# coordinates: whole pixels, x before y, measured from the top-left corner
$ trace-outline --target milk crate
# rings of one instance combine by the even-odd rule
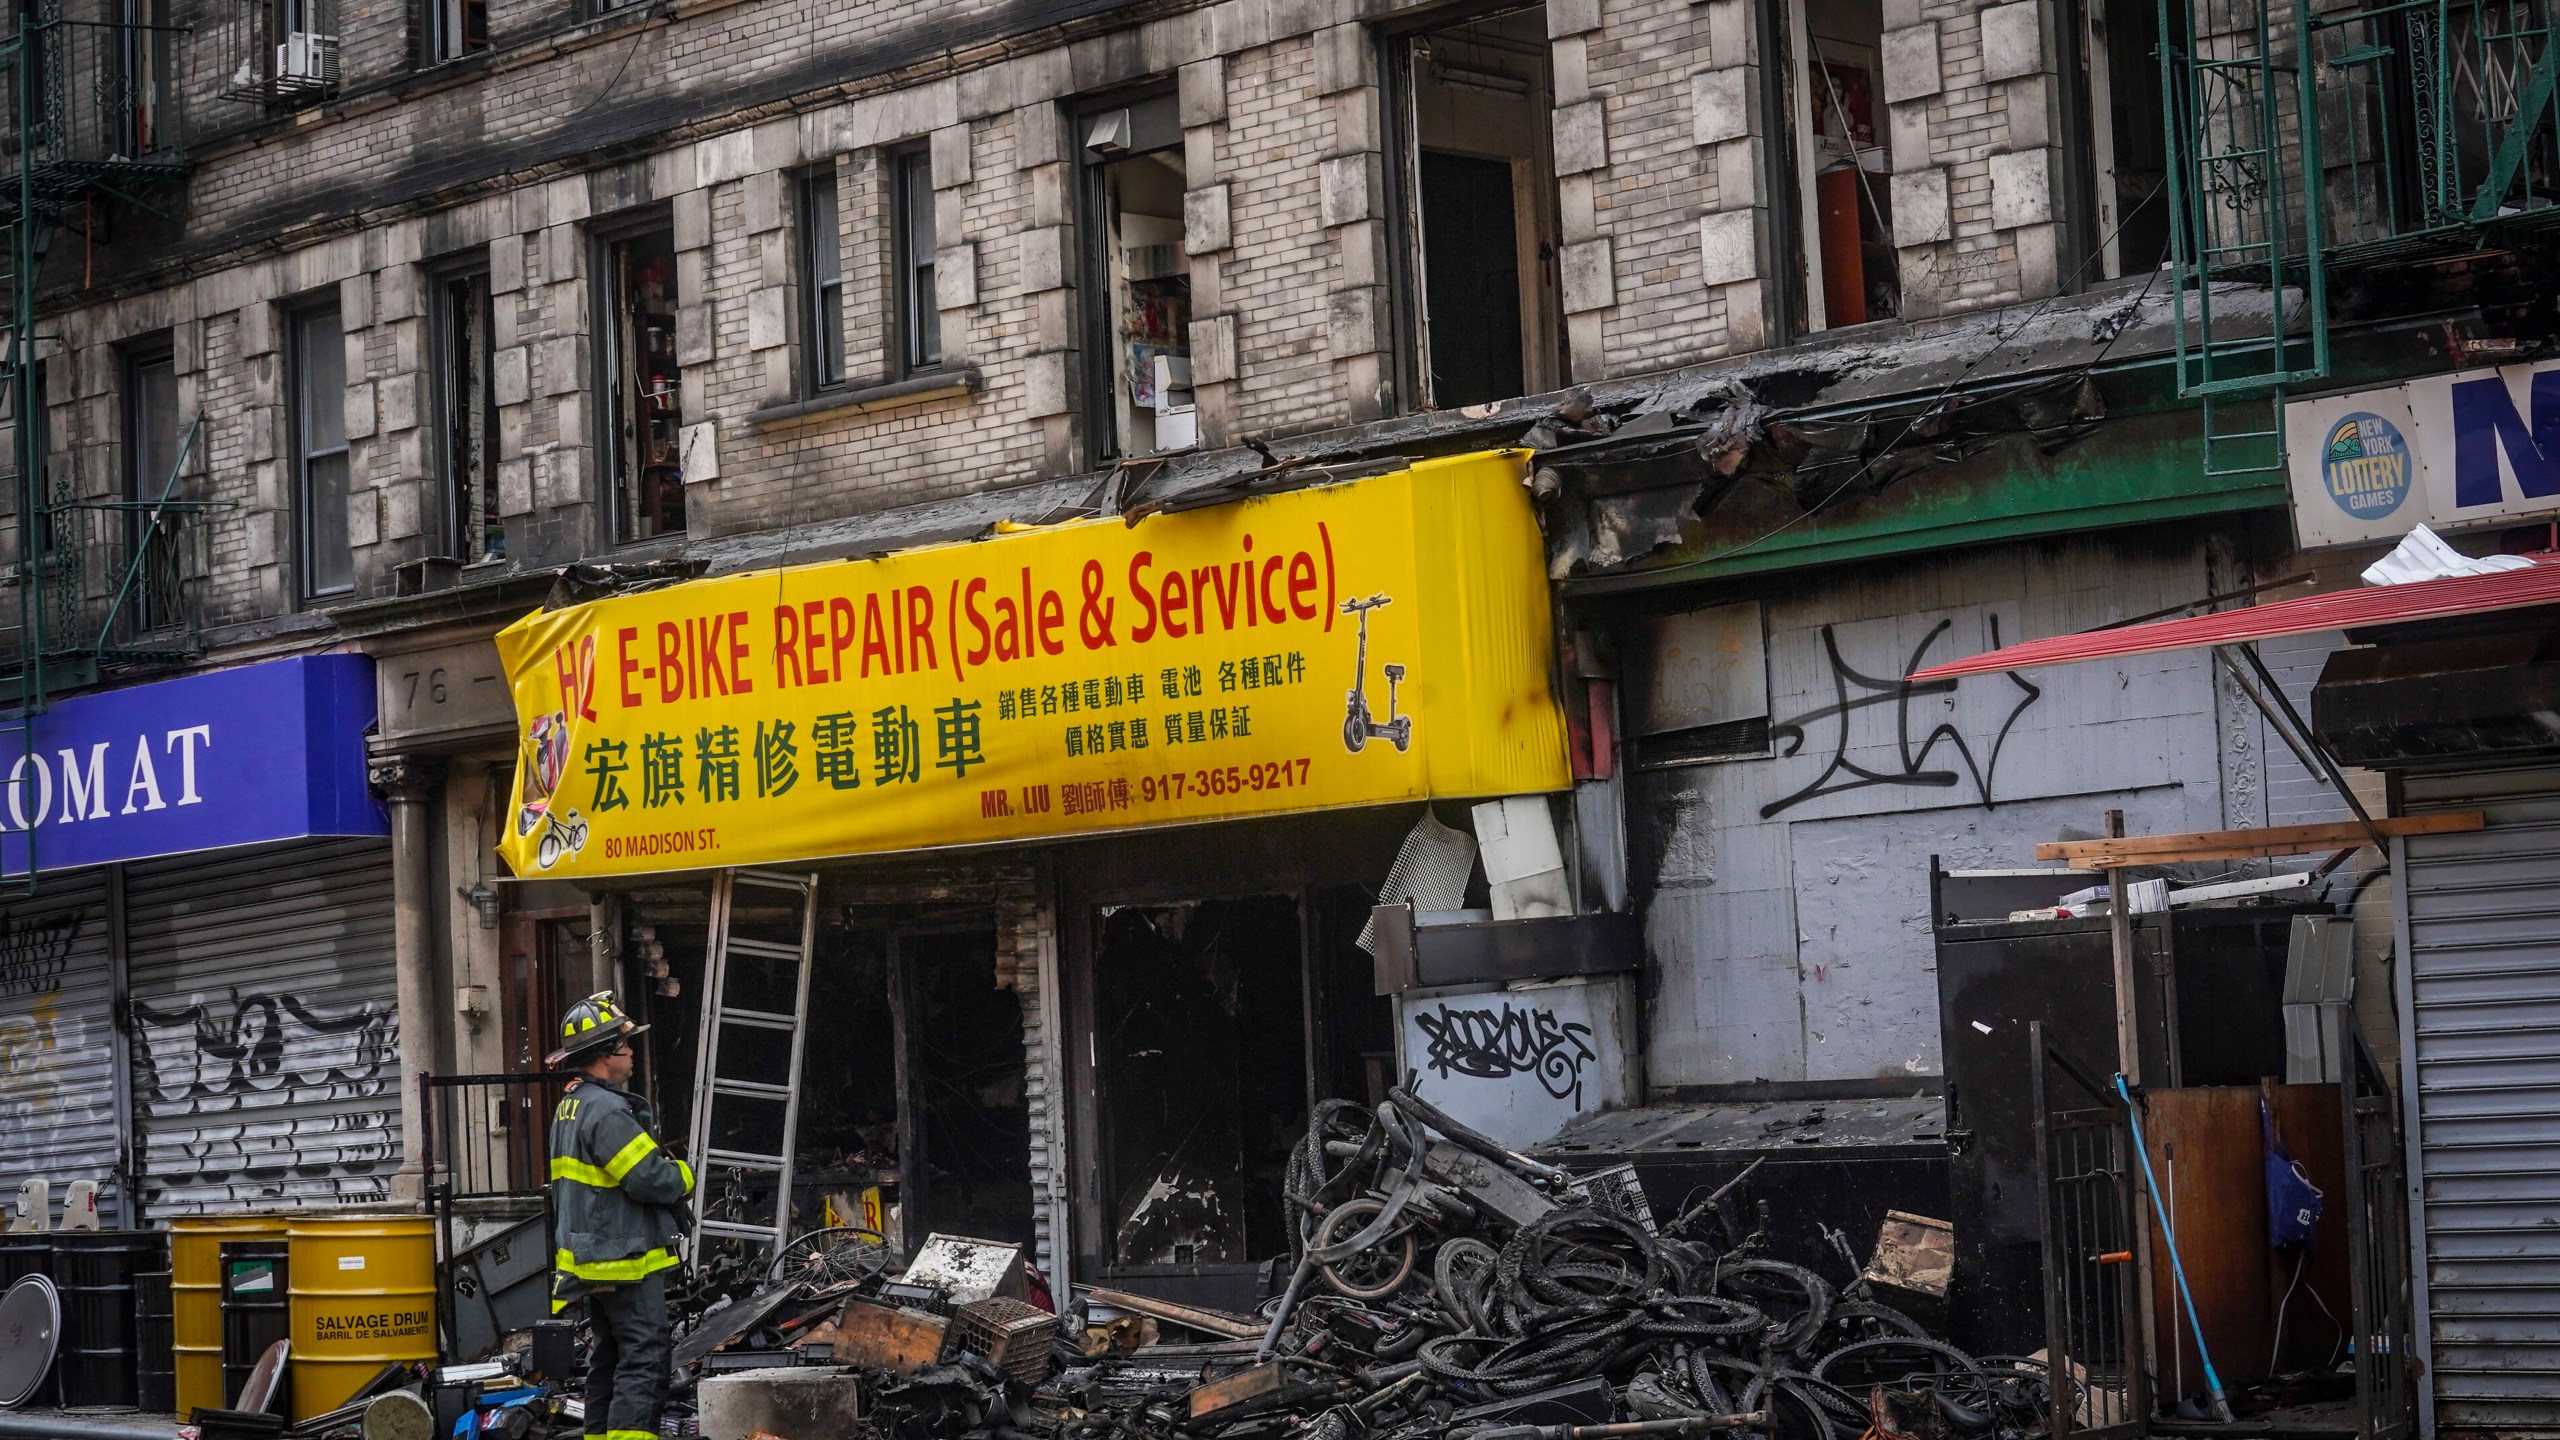
[[[1058,1317],[1021,1301],[997,1295],[954,1308],[952,1318],[955,1349],[982,1356],[1025,1386],[1036,1386],[1046,1377],[1051,1349],[1058,1330]]]

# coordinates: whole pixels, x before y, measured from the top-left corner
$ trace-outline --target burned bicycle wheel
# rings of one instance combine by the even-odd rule
[[[768,1274],[773,1281],[798,1280],[822,1288],[846,1282],[867,1282],[887,1272],[892,1255],[881,1233],[864,1227],[839,1226],[808,1232],[793,1239],[776,1255]]]
[[[1338,1292],[1353,1299],[1374,1300],[1396,1293],[1412,1275],[1417,1261],[1417,1245],[1409,1226],[1342,1260],[1319,1267],[1327,1282]],[[1386,1209],[1383,1201],[1364,1197],[1343,1203],[1326,1216],[1313,1242],[1319,1250],[1356,1235]]]

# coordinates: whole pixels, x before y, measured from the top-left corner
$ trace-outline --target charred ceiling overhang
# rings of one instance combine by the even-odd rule
[[[2492,759],[2518,759],[2560,752],[2560,610],[2534,610],[2377,632],[2349,632],[2349,640],[2377,640],[2333,652],[2311,693],[2313,732],[2345,763],[2380,769]]]
[[[1611,572],[1703,537],[1707,519],[1728,506],[1777,513],[1776,525],[1793,525],[1851,499],[1884,496],[1927,472],[1965,459],[2014,436],[2051,455],[2090,435],[2108,416],[2097,380],[2085,370],[1843,407],[1780,409],[1753,381],[1733,380],[1680,407],[1620,416],[1569,406],[1522,438],[1538,452],[1534,484],[1547,524],[1551,576],[1558,579]]]

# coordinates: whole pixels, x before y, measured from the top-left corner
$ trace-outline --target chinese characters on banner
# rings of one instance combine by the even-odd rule
[[[1381,477],[1145,519],[1087,521],[889,556],[721,577],[526,617],[497,638],[520,727],[518,774],[503,851],[518,874],[597,875],[821,858],[1407,800],[1549,791],[1569,784],[1562,724],[1550,692],[1550,622],[1538,535],[1513,451],[1431,462]]]

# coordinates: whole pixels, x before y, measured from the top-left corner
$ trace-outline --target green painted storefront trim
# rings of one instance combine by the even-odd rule
[[[1772,519],[1738,534],[1713,529],[1639,569],[1568,579],[1560,587],[1568,597],[1619,594],[1964,546],[2281,507],[2288,503],[2288,484],[2280,471],[2208,476],[2196,411],[2190,409],[2111,421],[2089,438],[2054,455],[2042,455],[2024,441],[2004,442],[1966,460],[1920,472],[1874,496],[1857,498],[1780,530]]]

